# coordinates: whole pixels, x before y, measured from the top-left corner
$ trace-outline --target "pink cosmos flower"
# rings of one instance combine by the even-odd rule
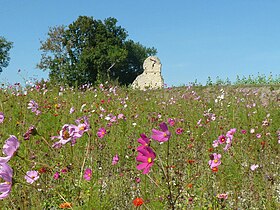
[[[212,146],[215,148],[219,146],[219,141],[218,140],[214,140]]]
[[[176,134],[180,135],[181,134],[183,133],[183,129],[181,128],[177,128],[176,130]]]
[[[219,144],[223,144],[226,143],[226,136],[222,135],[221,134],[218,138],[218,140]]]
[[[3,153],[4,155],[5,153],[6,157],[0,157],[0,164],[7,163],[15,153],[19,147],[20,144],[18,140],[15,136],[11,135],[5,142],[4,146],[3,147]]]
[[[226,137],[228,137],[232,139],[234,134],[235,134],[236,130],[236,128],[233,128],[231,129],[227,132]]]
[[[0,112],[0,123],[3,123],[5,117],[3,112]]]
[[[77,137],[79,136],[80,138],[83,134],[83,133],[87,132],[90,128],[90,125],[87,117],[86,116],[82,116],[84,117],[78,118],[75,122],[78,124],[77,129],[78,127],[77,132]]]
[[[118,163],[119,159],[118,155],[117,154],[113,157],[112,164],[112,165],[116,165]]]
[[[97,135],[99,138],[103,138],[105,135],[107,133],[105,128],[100,128],[97,133]]]
[[[175,120],[171,118],[168,119],[168,123],[170,126],[174,126],[175,124]]]
[[[60,148],[63,145],[71,141],[75,142],[76,138],[82,137],[81,136],[78,131],[79,131],[79,128],[77,126],[73,125],[65,124],[62,128],[59,133],[59,136],[52,136],[51,139],[55,139],[56,138],[60,140],[52,145],[52,147],[56,148]]]
[[[142,137],[137,140],[139,144],[140,142],[141,146],[140,146],[136,149],[138,150],[150,145],[150,140],[145,134],[140,134],[140,136]]]
[[[221,157],[221,154],[213,153],[215,154],[210,155],[210,159],[208,163],[211,169],[215,167],[218,167],[221,163],[221,159],[220,161]]]
[[[261,134],[257,133],[259,134],[256,134],[256,138],[259,138],[257,139],[261,138]]]
[[[217,198],[226,200],[228,197],[227,193],[220,193],[222,194],[218,194],[217,197]]]
[[[26,108],[31,109],[31,111],[35,113],[37,115],[39,115],[41,113],[38,109],[39,107],[37,103],[33,100],[30,100],[28,104],[28,107]]]
[[[57,180],[57,178],[58,180],[60,176],[59,172],[55,172],[54,176],[53,174],[53,179]]]
[[[90,168],[86,168],[84,172],[84,179],[88,181],[90,181],[92,176],[92,170]]]
[[[163,122],[159,124],[161,131],[160,130],[152,129],[153,134],[152,134],[151,138],[152,138],[157,141],[160,142],[164,142],[168,141],[171,135],[170,131],[169,131],[166,123],[164,122]]]
[[[151,149],[153,148],[147,146],[147,147],[138,150],[138,152],[139,152],[137,157],[136,158],[137,162],[143,162],[139,164],[136,168],[139,170],[143,170],[143,174],[148,174],[151,168],[154,163],[154,160],[156,156],[155,152]]]
[[[27,171],[27,172],[24,178],[25,178],[28,183],[33,184],[38,178],[39,180],[39,173],[38,172],[33,170],[34,171]]]
[[[10,194],[12,185],[12,181],[13,171],[11,167],[6,163],[2,163],[4,164],[0,164],[0,180],[2,180],[5,182],[0,183],[0,200],[4,199],[5,198]]]

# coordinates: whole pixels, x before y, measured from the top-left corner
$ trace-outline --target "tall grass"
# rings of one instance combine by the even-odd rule
[[[98,87],[85,86],[82,90],[65,87],[49,87],[47,83],[23,89],[16,87],[2,88],[0,95],[0,111],[4,113],[5,118],[0,127],[0,148],[11,135],[15,135],[20,143],[19,149],[9,162],[13,170],[13,182],[12,189],[8,197],[0,201],[0,209],[57,209],[61,208],[84,209],[280,209],[280,203],[280,158],[279,154],[280,146],[279,138],[280,126],[280,88],[276,84],[269,87],[216,86],[209,87],[193,86],[142,91],[106,85]],[[150,138],[153,129],[158,129],[161,122],[167,123],[171,136],[167,142],[160,143],[151,139],[150,147],[155,151],[156,157],[149,173],[145,174],[136,169],[139,144],[137,140],[143,132]],[[50,137],[58,136],[63,124],[75,124],[75,120],[85,116],[89,119],[90,129],[81,136],[74,145],[68,143],[59,148],[51,147],[57,140]],[[236,129],[229,149],[225,152],[223,143],[213,148],[213,142],[233,128]],[[217,172],[213,172],[208,163],[214,153],[221,154],[221,163]],[[39,179],[30,185],[25,179],[26,171],[39,171]],[[38,104],[39,115],[27,108],[31,99]],[[84,173],[87,168],[93,170],[89,181],[84,178]],[[24,137],[31,125],[37,129],[31,134],[29,139]],[[103,138],[98,138],[97,133],[100,128],[106,128],[106,133]],[[135,198],[143,198],[143,204],[135,205]],[[112,160],[117,153],[119,160],[114,166]],[[168,120],[174,119],[175,125],[168,124]],[[179,127],[183,132],[175,133]],[[70,108],[75,110],[71,115]]]

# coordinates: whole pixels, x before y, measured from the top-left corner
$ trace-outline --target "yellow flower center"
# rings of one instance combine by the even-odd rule
[[[148,163],[151,163],[152,162],[152,158],[150,156],[148,159]]]
[[[63,130],[63,137],[62,135],[63,139],[68,139],[70,136],[69,132],[65,130],[64,132]]]
[[[218,159],[214,159],[214,163],[217,163],[218,161]]]

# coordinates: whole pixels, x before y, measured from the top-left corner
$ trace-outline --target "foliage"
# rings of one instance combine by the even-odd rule
[[[142,73],[143,69],[142,65],[145,58],[151,55],[155,55],[157,51],[153,48],[147,48],[131,40],[127,40],[128,34],[126,30],[120,26],[117,26],[117,20],[114,18],[108,18],[103,21],[94,19],[91,17],[81,16],[67,27],[61,26],[50,28],[47,40],[43,42],[40,49],[43,53],[38,68],[44,70],[50,69],[50,80],[74,86],[90,83],[103,82],[110,80],[117,80],[122,84],[129,84],[135,79],[138,74]]]
[[[3,70],[2,68],[4,68],[8,66],[10,60],[9,53],[9,52],[12,47],[12,45],[13,43],[8,41],[3,37],[0,36],[0,72],[4,71]]]
[[[9,162],[14,172],[12,190],[7,198],[0,201],[1,209],[55,209],[62,208],[85,209],[236,209],[280,209],[279,151],[280,147],[279,86],[267,87],[217,86],[207,87],[193,86],[150,91],[139,91],[102,84],[97,87],[85,85],[81,90],[70,87],[50,87],[48,83],[39,83],[24,90],[17,86],[1,89],[0,96],[0,111],[5,116],[0,127],[1,138],[0,149],[9,135],[14,135],[20,140],[20,146]],[[144,174],[136,168],[140,134],[145,133],[149,139],[155,132],[165,138],[164,133],[156,132],[163,121],[167,124],[170,135],[168,140],[162,143],[152,139],[149,145],[156,155],[149,173]],[[77,138],[75,143],[70,142],[59,148],[51,147],[57,140],[52,136],[58,136],[63,125],[76,124],[76,120],[85,116],[89,119],[90,129],[81,126],[78,132],[85,131],[81,137]],[[223,143],[216,147],[212,143],[233,128],[236,128],[230,148],[225,152]],[[221,153],[221,163],[217,172],[212,171],[209,162],[214,153]],[[25,179],[27,171],[39,171],[39,178],[32,183],[28,183]],[[36,132],[29,129],[33,126],[36,128]],[[67,133],[63,132],[65,138]]]

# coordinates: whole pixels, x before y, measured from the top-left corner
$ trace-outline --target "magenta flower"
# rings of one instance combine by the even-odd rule
[[[3,123],[5,117],[3,112],[0,112],[0,123]]]
[[[5,156],[7,157],[0,157],[0,164],[7,163],[15,153],[19,147],[20,144],[18,140],[15,136],[11,135],[10,136],[7,140],[6,140],[4,145],[3,148],[3,154],[7,155]]]
[[[90,125],[87,117],[85,116],[80,118],[79,118],[75,121],[78,125],[78,133],[82,136],[84,132],[86,132],[90,129]]]
[[[58,180],[60,176],[59,172],[55,172],[54,176],[53,174],[53,179],[57,180],[57,178]]]
[[[2,163],[4,164],[0,164],[0,180],[2,180],[5,182],[0,183],[0,200],[4,199],[5,198],[10,194],[12,185],[12,181],[13,171],[11,167],[6,163]]]
[[[222,194],[218,194],[217,197],[217,198],[221,199],[226,200],[228,197],[227,193],[220,193]]]
[[[168,141],[171,135],[170,131],[169,131],[166,123],[164,122],[163,122],[159,124],[161,131],[160,130],[152,129],[153,134],[152,134],[151,138],[152,138],[157,141],[160,142],[164,142]]]
[[[175,120],[171,118],[168,119],[168,123],[170,126],[174,126],[175,124]]]
[[[226,136],[222,135],[221,134],[218,138],[218,140],[219,144],[223,144],[226,143]]]
[[[105,135],[107,133],[105,128],[100,128],[97,133],[97,135],[99,138],[103,138]]]
[[[118,163],[119,159],[118,155],[117,154],[113,157],[112,164],[112,165],[116,165]]]
[[[84,179],[88,181],[90,181],[92,176],[92,170],[90,168],[86,168],[84,172]]]
[[[177,128],[176,130],[176,134],[180,135],[181,134],[183,133],[183,129],[181,128]]]
[[[210,155],[210,159],[208,163],[211,169],[215,167],[218,167],[221,163],[221,159],[220,161],[221,157],[221,154],[213,153],[215,154]]]
[[[151,168],[154,163],[154,160],[156,156],[155,152],[151,149],[153,148],[147,146],[147,147],[138,150],[138,152],[139,152],[137,157],[136,158],[137,162],[143,162],[139,164],[136,168],[139,170],[143,170],[143,174],[148,174]]]
[[[33,170],[34,171],[27,171],[27,172],[24,178],[25,178],[28,183],[32,184],[37,180],[39,179],[39,174],[38,172]]]
[[[142,137],[137,140],[139,144],[140,142],[141,146],[140,146],[136,149],[138,150],[150,145],[150,140],[145,134],[140,134],[140,136]]]

